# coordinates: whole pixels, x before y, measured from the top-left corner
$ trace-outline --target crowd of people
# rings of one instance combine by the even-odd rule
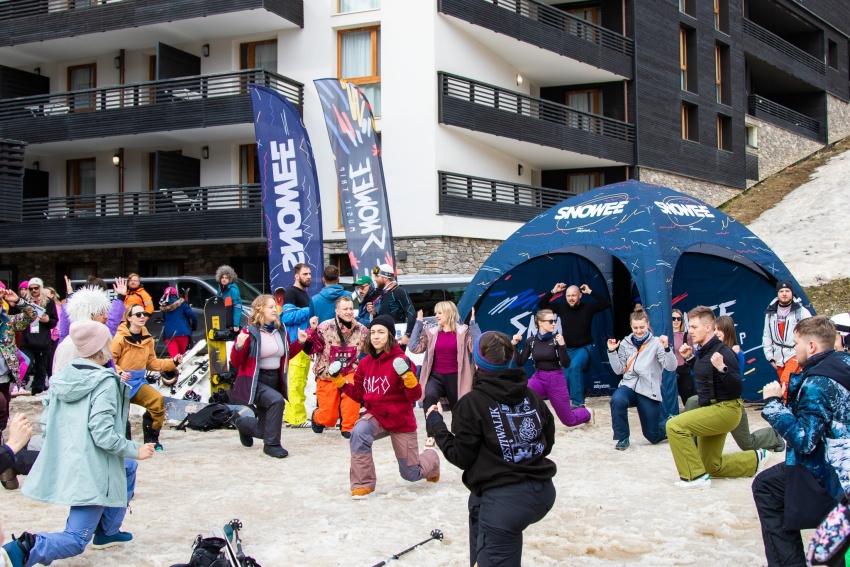
[[[521,565],[523,529],[544,518],[555,502],[555,463],[548,458],[555,442],[556,417],[567,430],[595,425],[595,414],[584,404],[594,316],[612,307],[606,296],[583,285],[556,284],[540,296],[529,337],[479,329],[474,308],[465,322],[451,300],[435,304],[433,323],[425,319],[386,263],[355,281],[354,293],[342,287],[337,266],[322,269],[323,290],[310,297],[311,268],[299,263],[281,306],[271,294],[256,297],[244,328],[235,313],[230,363],[237,372],[229,400],[252,409],[233,421],[244,448],[262,439],[264,455],[281,460],[290,454],[282,445],[283,428],[309,429],[318,435],[337,428],[350,447],[350,498],[367,500],[377,487],[373,442],[389,437],[402,479],[439,483],[442,457],[461,470],[468,490],[470,565]],[[672,484],[682,489],[709,489],[712,478],[751,477],[769,565],[805,565],[801,529],[814,527],[850,489],[850,468],[829,449],[838,441],[850,443],[850,360],[845,341],[829,318],[812,316],[792,293],[790,281],[779,281],[776,299],[766,308],[763,341],[764,359],[776,369],[777,380],[764,386],[764,417],[771,426],[751,433],[741,394],[745,361],[732,319],[703,306],[673,311],[671,336],[652,330],[648,314],[637,304],[629,319],[631,334],[606,339],[608,363],[620,380],[609,401],[615,450],[630,449],[629,408],[636,408],[643,436],[654,446],[668,441],[679,479]],[[107,283],[93,276],[77,291],[66,281],[68,296],[64,302],[34,277],[16,291],[3,287],[0,309],[0,478],[5,489],[18,489],[18,475],[29,475],[22,492],[34,500],[71,507],[65,531],[58,533],[25,533],[2,546],[4,558],[13,566],[45,564],[82,553],[89,542],[99,549],[131,541],[132,535],[119,529],[136,483],[137,463],[163,449],[158,437],[165,418],[163,395],[145,380],[146,371],[173,372],[186,352],[198,319],[173,287],[158,302],[165,318],[168,358],[158,358],[145,325],[156,306],[136,273],[113,281],[114,300],[107,295]],[[45,397],[41,425],[44,441],[40,452],[26,448],[33,427],[22,414],[10,416],[10,400],[24,393]],[[243,308],[233,269],[224,265],[216,272],[220,294],[241,314]],[[128,417],[130,403],[143,407],[143,443],[131,440]],[[306,381],[311,367],[316,380],[316,410],[306,415]],[[424,411],[427,438],[420,452],[415,411],[418,405]],[[768,469],[771,453],[786,451],[786,462]],[[723,453],[728,432],[742,451]],[[425,355],[419,369],[407,353]],[[449,426],[442,415],[447,410],[453,415]]]

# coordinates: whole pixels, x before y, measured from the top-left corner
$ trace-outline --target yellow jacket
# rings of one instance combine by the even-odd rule
[[[142,333],[143,338],[139,344],[128,340],[131,335],[127,323],[121,323],[118,328],[112,342],[111,348],[114,362],[119,373],[124,370],[139,370],[170,371],[175,370],[176,366],[172,359],[168,358],[157,359],[154,349],[154,340],[146,328],[142,327]]]

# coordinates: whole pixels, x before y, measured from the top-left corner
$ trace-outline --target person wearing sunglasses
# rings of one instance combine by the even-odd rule
[[[130,402],[147,409],[143,416],[144,443],[154,443],[156,451],[163,450],[158,437],[165,419],[164,400],[162,395],[146,381],[145,374],[147,370],[162,372],[173,371],[183,358],[181,353],[170,359],[160,359],[156,356],[153,338],[145,327],[150,316],[141,305],[133,304],[126,310],[126,322],[119,327],[112,342],[111,348],[116,368],[122,379],[130,388]]]
[[[54,349],[51,331],[58,323],[58,317],[55,303],[43,292],[44,286],[43,281],[38,277],[30,279],[28,283],[29,301],[38,306],[40,315],[22,333],[20,344],[20,350],[30,359],[30,366],[27,374],[31,376],[31,395],[38,395],[48,389],[47,379],[50,366],[49,361]],[[16,309],[12,309],[11,313],[17,313]]]
[[[563,336],[556,332],[556,318],[552,310],[542,309],[535,314],[536,333],[527,339],[522,350],[516,349],[513,362],[521,369],[530,358],[536,370],[528,381],[528,387],[542,398],[548,397],[559,420],[568,427],[575,427],[593,421],[593,414],[591,410],[581,407],[573,409],[571,406],[570,393],[564,373],[570,366],[571,360]],[[516,346],[523,337],[518,334],[513,336],[512,343]]]

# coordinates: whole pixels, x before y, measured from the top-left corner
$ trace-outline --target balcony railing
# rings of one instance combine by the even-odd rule
[[[153,191],[70,196],[55,198],[45,198],[27,199],[23,200],[22,220],[26,221],[79,219],[88,218],[143,215],[153,215],[167,213],[200,213],[236,209],[261,209],[261,190],[258,184],[201,187],[166,188]]]
[[[633,40],[622,35],[536,0],[474,0],[490,3],[555,29],[597,45],[619,52],[630,57],[634,54]]]
[[[520,222],[526,222],[565,199],[575,195],[566,191],[469,176],[455,173],[440,171],[439,176],[440,213],[452,215]]]
[[[524,116],[613,139],[629,142],[634,142],[634,126],[628,123],[595,114],[573,109],[561,104],[519,93],[451,74],[441,73],[441,90],[444,96],[461,100],[513,114]]]
[[[271,87],[287,97],[300,111],[303,107],[303,84],[273,72],[261,69],[251,69],[243,71],[204,75],[71,91],[0,100],[0,121],[26,117],[39,117],[50,118],[76,113],[83,113],[159,104],[209,100],[218,98],[247,95],[247,83],[254,83]]]
[[[815,135],[815,137],[820,137],[821,133],[821,123],[818,121],[796,111],[769,100],[759,95],[750,95],[748,98],[748,114],[761,118],[764,114],[778,119],[793,130],[802,130]]]
[[[825,63],[801,49],[788,42],[779,36],[745,18],[743,21],[743,29],[744,33],[753,37],[822,75],[825,75]]]

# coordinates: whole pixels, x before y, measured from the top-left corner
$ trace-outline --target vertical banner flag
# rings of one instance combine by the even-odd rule
[[[267,87],[250,84],[262,194],[264,220],[267,233],[271,290],[286,288],[294,283],[293,267],[300,263],[307,263],[315,277],[307,291],[311,295],[318,292],[323,285],[317,274],[321,274],[324,262],[319,188],[312,147],[301,117],[293,104],[281,94]]]
[[[395,268],[394,246],[379,145],[374,127],[371,107],[362,92],[355,85],[335,79],[314,80],[321,102],[325,121],[334,155],[342,214],[342,224],[345,232],[350,261],[355,278],[361,275],[370,275],[373,267],[386,263]]]

